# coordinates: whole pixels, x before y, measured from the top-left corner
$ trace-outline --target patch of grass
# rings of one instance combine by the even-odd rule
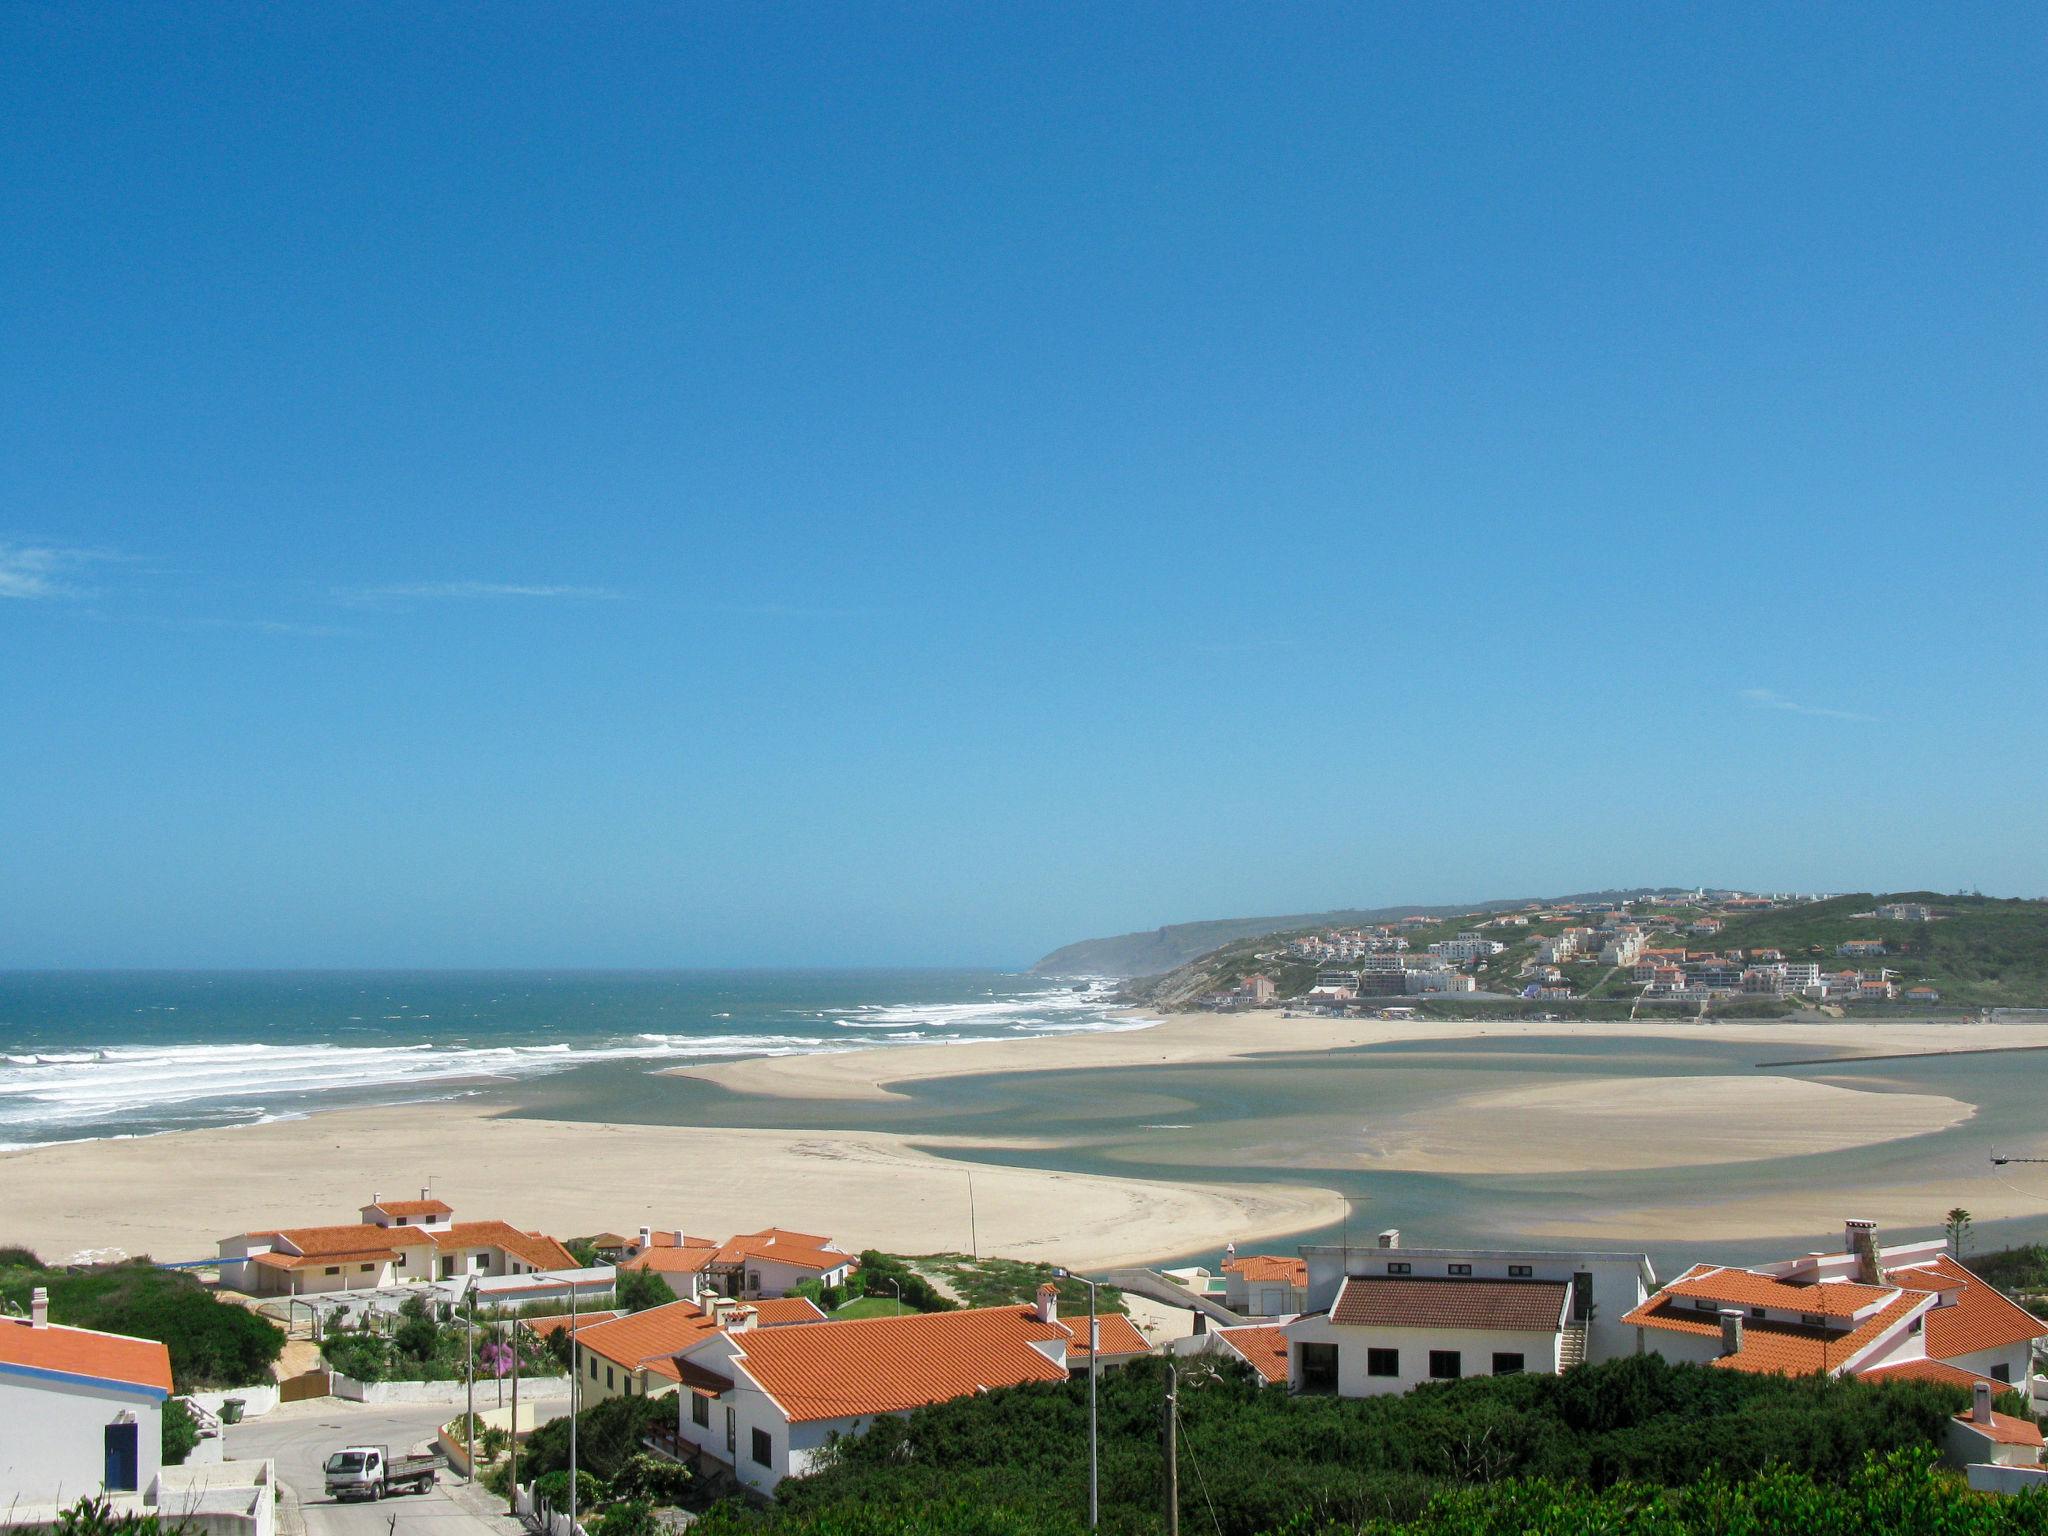
[[[913,1309],[899,1304],[894,1297],[863,1296],[844,1303],[829,1315],[835,1320],[854,1320],[864,1318],[903,1315],[914,1315]]]
[[[974,1258],[954,1253],[918,1257],[914,1262],[919,1269],[942,1278],[968,1308],[1026,1304],[1035,1300],[1039,1285],[1050,1282],[1056,1284],[1062,1316],[1085,1315],[1088,1308],[1088,1287],[1076,1279],[1055,1280],[1051,1265],[994,1257]],[[1101,1313],[1127,1313],[1122,1293],[1111,1286],[1097,1286],[1097,1310]]]

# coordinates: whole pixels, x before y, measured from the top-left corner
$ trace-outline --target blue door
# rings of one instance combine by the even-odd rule
[[[138,1423],[131,1422],[106,1425],[104,1437],[104,1486],[106,1491],[137,1491],[139,1466],[138,1447]]]

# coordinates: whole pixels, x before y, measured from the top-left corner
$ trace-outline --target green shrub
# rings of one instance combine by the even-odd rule
[[[605,1510],[593,1529],[592,1536],[659,1536],[661,1526],[646,1503],[638,1501],[627,1501],[616,1504]]]
[[[241,1306],[222,1301],[189,1274],[159,1269],[144,1258],[80,1270],[47,1269],[29,1262],[35,1255],[19,1248],[0,1251],[0,1298],[25,1310],[34,1287],[48,1289],[52,1322],[158,1340],[167,1346],[177,1392],[252,1385],[270,1381],[270,1368],[283,1350],[284,1331]]]
[[[565,1512],[569,1509],[570,1476],[566,1467],[545,1473],[532,1479],[535,1494],[555,1510]],[[596,1508],[606,1497],[606,1487],[597,1477],[579,1467],[576,1477],[577,1503],[579,1518]]]
[[[636,1312],[677,1301],[676,1293],[659,1273],[649,1270],[622,1270],[617,1271],[614,1287],[614,1298],[619,1311]]]
[[[182,1465],[200,1441],[198,1423],[183,1398],[173,1397],[164,1402],[161,1415],[161,1462],[167,1466]]]
[[[629,1457],[611,1481],[613,1496],[622,1499],[639,1500],[656,1506],[671,1506],[679,1503],[688,1496],[693,1482],[691,1468],[645,1452],[640,1452]]]
[[[575,1417],[578,1440],[578,1465],[609,1484],[615,1481],[633,1458],[641,1453],[643,1438],[657,1429],[674,1427],[677,1409],[675,1396],[614,1398],[585,1409]],[[539,1475],[567,1468],[569,1419],[566,1415],[538,1427],[526,1438],[521,1451],[522,1474]]]

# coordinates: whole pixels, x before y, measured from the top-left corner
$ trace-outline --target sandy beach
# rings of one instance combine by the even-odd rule
[[[267,1226],[349,1222],[371,1195],[432,1185],[465,1219],[496,1218],[563,1237],[656,1225],[719,1238],[773,1224],[831,1235],[850,1248],[874,1247],[909,1254],[959,1249],[1103,1268],[1326,1226],[1342,1217],[1342,1199],[1325,1190],[1284,1184],[1170,1183],[950,1162],[885,1133],[807,1133],[511,1119],[457,1104],[341,1111],[259,1126],[57,1145],[0,1155],[7,1196],[0,1242],[24,1244],[51,1260],[110,1250],[168,1261],[211,1258],[218,1236]]]
[[[252,1127],[55,1145],[0,1155],[8,1196],[0,1241],[25,1243],[56,1259],[108,1249],[172,1260],[210,1257],[217,1236],[267,1225],[346,1221],[372,1193],[432,1184],[466,1216],[498,1217],[564,1237],[649,1224],[714,1235],[775,1224],[830,1233],[849,1245],[910,1253],[969,1249],[1101,1268],[1256,1242],[1274,1245],[1346,1220],[1346,1199],[1326,1186],[1337,1169],[1480,1177],[1719,1167],[1871,1147],[1975,1122],[1972,1103],[1907,1085],[1769,1075],[1575,1075],[1551,1062],[1544,1076],[1380,1115],[1273,1116],[1257,1149],[1188,1165],[1183,1176],[1141,1178],[950,1160],[948,1148],[1002,1148],[1023,1164],[1058,1141],[1020,1121],[997,1137],[913,1136],[861,1129],[776,1130],[525,1118],[466,1103],[342,1110]],[[1959,1024],[1547,1024],[1299,1019],[1263,1014],[1173,1016],[1153,1029],[754,1059],[680,1070],[738,1093],[820,1108],[901,1101],[903,1086],[958,1075],[1225,1064],[1270,1052],[1309,1053],[1401,1041],[1675,1038],[1737,1043],[1760,1063],[1825,1055],[1972,1052],[2048,1046],[2048,1027]],[[1649,1243],[1814,1232],[1850,1205],[1890,1225],[1925,1225],[1964,1194],[1980,1220],[2041,1214],[2048,1193],[1987,1184],[1982,1158],[1947,1152],[1893,1166],[1881,1179],[1837,1155],[1800,1188],[1736,1192],[1724,1177],[1672,1178],[1624,1198],[1531,1217],[1521,1235],[1531,1241]],[[2026,1124],[2000,1150],[2043,1156],[2048,1136]],[[1244,1180],[1254,1164],[1277,1183]],[[1214,1125],[1219,1150],[1236,1127]]]

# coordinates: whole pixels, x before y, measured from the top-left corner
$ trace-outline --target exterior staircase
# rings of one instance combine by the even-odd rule
[[[1565,1326],[1559,1345],[1559,1371],[1562,1373],[1585,1363],[1587,1346],[1587,1328],[1583,1323],[1572,1323]]]

